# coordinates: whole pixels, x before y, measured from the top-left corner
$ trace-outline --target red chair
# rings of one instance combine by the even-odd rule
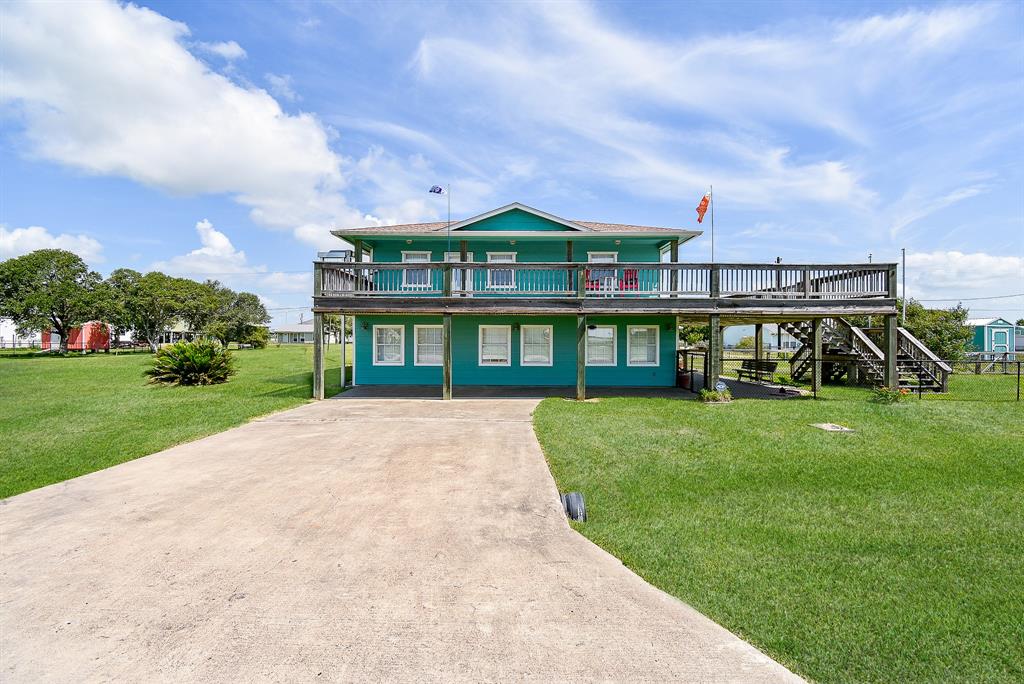
[[[623,277],[618,280],[618,290],[639,290],[638,269],[623,269]]]

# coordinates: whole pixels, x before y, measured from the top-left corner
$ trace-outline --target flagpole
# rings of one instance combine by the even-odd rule
[[[451,223],[451,199],[450,184],[448,183],[446,192],[447,198],[447,225],[446,229],[447,235],[447,252],[450,254],[451,250],[450,227]]]
[[[715,261],[714,249],[715,241],[714,216],[714,208],[713,185],[709,185],[710,206],[711,212],[711,262],[714,263]]]

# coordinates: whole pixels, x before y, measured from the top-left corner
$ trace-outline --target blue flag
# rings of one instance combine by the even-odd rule
[[[433,185],[429,190],[430,194],[431,193],[442,195],[447,195],[446,190],[442,187],[437,185]]]

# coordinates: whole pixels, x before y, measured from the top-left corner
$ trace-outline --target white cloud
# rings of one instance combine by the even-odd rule
[[[52,234],[46,228],[38,226],[9,229],[0,224],[0,259],[5,259],[25,254],[40,249],[61,249],[73,252],[90,265],[104,261],[102,254],[103,247],[99,241],[85,235]]]
[[[258,294],[263,290],[273,293],[312,293],[312,282],[311,273],[296,273],[272,272],[264,265],[251,265],[244,251],[238,250],[224,233],[215,229],[210,220],[204,219],[196,223],[195,227],[201,246],[189,253],[153,263],[150,268],[173,275],[201,279],[213,279],[222,281],[235,289],[254,291]]]
[[[232,61],[245,58],[247,55],[246,51],[235,41],[229,41],[225,42],[201,42],[197,43],[197,47],[203,51],[217,55],[228,61]]]
[[[1024,257],[1009,255],[993,255],[982,252],[964,253],[957,251],[935,251],[907,253],[907,288],[910,295],[919,298],[961,298],[988,297],[1021,293],[1024,289]],[[991,301],[977,306],[988,307],[999,305],[999,301]],[[951,301],[941,306],[953,306],[955,302]]]
[[[330,133],[312,114],[287,115],[267,92],[238,84],[208,68],[182,45],[189,28],[146,8],[109,2],[4,4],[0,10],[5,42],[2,56],[5,81],[2,97],[17,107],[32,154],[93,173],[122,176],[174,194],[226,193],[250,208],[253,219],[267,226],[286,229],[318,224],[324,234],[332,223],[359,224],[363,215],[348,206],[342,196],[344,160],[329,147]],[[236,56],[240,52],[227,44],[220,52]]]
[[[670,199],[700,191],[710,182],[730,194],[729,201],[742,206],[775,209],[799,201],[863,209],[877,202],[876,193],[864,184],[863,155],[835,152],[848,144],[870,149],[879,126],[892,125],[884,116],[913,96],[899,79],[916,79],[916,69],[932,54],[943,53],[998,13],[987,8],[943,8],[836,24],[810,20],[800,29],[764,27],[755,32],[699,36],[685,41],[634,33],[599,15],[595,5],[576,2],[505,5],[490,27],[452,32],[436,27],[421,43],[413,64],[422,81],[442,91],[457,108],[462,102],[467,119],[486,111],[486,120],[517,136],[528,130],[530,138],[559,151],[555,161],[565,173],[603,177],[628,185],[632,193]],[[795,140],[805,141],[808,129],[812,138],[826,138],[819,150],[790,152]],[[893,37],[888,41],[868,40],[878,32]],[[913,53],[904,50],[904,40],[913,44]]]
[[[284,100],[293,101],[300,99],[292,86],[292,77],[289,75],[279,75],[271,73],[266,73],[265,78],[272,94]]]

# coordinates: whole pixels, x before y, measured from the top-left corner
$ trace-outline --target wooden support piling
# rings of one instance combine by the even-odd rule
[[[443,317],[443,379],[442,398],[449,401],[452,397],[452,314],[446,313]]]
[[[585,400],[586,396],[586,342],[587,324],[585,315],[577,315],[577,400]]]

